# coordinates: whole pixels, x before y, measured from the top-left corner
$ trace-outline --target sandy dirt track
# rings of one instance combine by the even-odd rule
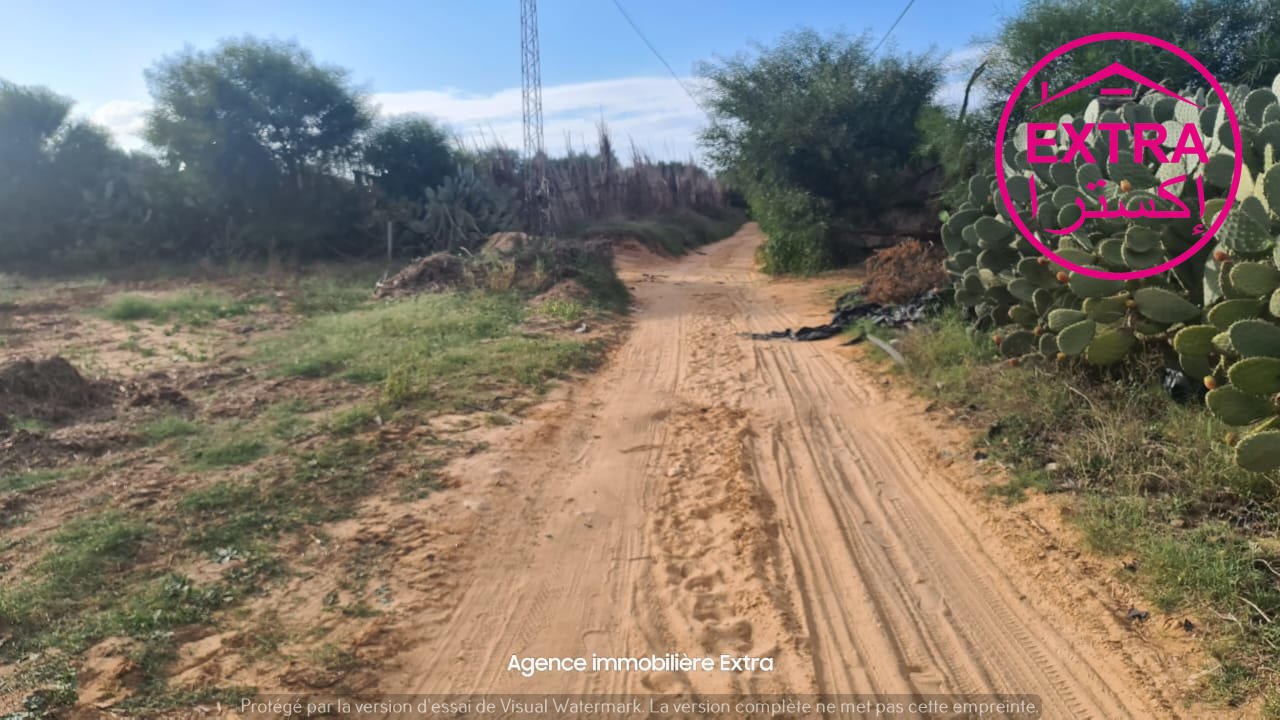
[[[1029,693],[1042,696],[1046,718],[1176,717],[1189,713],[1171,698],[1167,654],[1126,625],[1104,572],[1077,569],[1038,534],[1052,532],[1016,510],[984,508],[974,487],[973,463],[945,461],[938,450],[957,437],[838,350],[835,343],[755,342],[740,334],[811,324],[823,318],[811,281],[770,282],[752,268],[759,232],[750,224],[733,237],[676,261],[633,250],[619,253],[619,268],[638,298],[633,329],[608,366],[550,412],[522,426],[509,443],[462,469],[505,490],[483,496],[471,556],[446,604],[425,610],[403,635],[403,651],[380,685],[386,692],[984,693]],[[506,669],[510,656],[641,656],[668,653],[773,656],[773,673],[543,673],[527,679]]]

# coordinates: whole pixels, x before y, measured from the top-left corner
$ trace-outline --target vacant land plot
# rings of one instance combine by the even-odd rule
[[[380,643],[384,620],[432,589],[430,561],[402,568],[389,562],[389,552],[446,556],[434,542],[461,507],[440,491],[467,483],[452,470],[454,460],[483,452],[552,385],[598,363],[620,323],[591,291],[562,285],[538,299],[516,289],[450,291],[386,301],[372,300],[381,267],[313,269],[303,276],[250,273],[229,277],[122,283],[99,280],[55,283],[3,277],[0,301],[0,711],[40,712],[76,703],[156,713],[239,696],[244,688],[360,688],[374,670],[363,654]]]

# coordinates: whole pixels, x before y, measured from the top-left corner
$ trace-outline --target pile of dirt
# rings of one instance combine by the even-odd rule
[[[87,380],[66,360],[58,355],[38,360],[22,358],[0,367],[0,415],[36,419],[52,423],[62,423],[77,418],[89,410],[111,405],[115,389],[108,383]]]
[[[397,297],[426,292],[439,292],[459,286],[464,278],[464,263],[462,259],[444,252],[438,252],[421,258],[408,265],[393,277],[378,284],[374,297],[381,298]]]
[[[613,256],[610,244],[604,241],[557,238],[530,238],[521,233],[499,233],[485,248],[493,249],[465,258],[440,252],[415,260],[394,276],[379,284],[374,297],[381,298],[403,297],[423,293],[434,293],[457,289],[522,290],[536,293],[546,291],[557,283],[589,273],[611,273]]]
[[[946,286],[949,282],[942,267],[945,254],[941,248],[926,244],[916,239],[908,239],[894,246],[876,251],[866,263],[866,281],[862,290],[867,301],[884,305],[904,303],[929,290]]]
[[[585,303],[591,299],[591,292],[576,280],[570,279],[561,281],[542,293],[534,297],[529,303],[535,307],[549,302],[572,302]]]

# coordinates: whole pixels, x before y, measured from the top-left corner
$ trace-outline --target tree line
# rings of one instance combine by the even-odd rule
[[[1219,81],[1250,84],[1268,82],[1280,69],[1280,0],[1156,0],[1140,3],[1100,3],[1093,0],[1029,0],[999,21],[989,37],[977,39],[983,51],[960,106],[944,105],[934,98],[945,76],[945,58],[936,52],[901,53],[873,47],[873,37],[798,31],[773,46],[701,65],[712,122],[701,137],[714,166],[746,199],[769,239],[761,254],[767,271],[812,272],[865,256],[868,238],[894,232],[905,213],[930,217],[949,189],[966,192],[964,181],[991,162],[998,119],[1005,103],[1024,73],[1051,50],[1087,34],[1122,30],[1155,36],[1180,46],[1202,62]],[[1060,88],[1119,60],[1173,87],[1204,83],[1192,68],[1168,52],[1127,43],[1102,42],[1071,51],[1036,76]],[[1046,104],[1039,117],[1014,118],[1056,120],[1061,110]]]
[[[152,104],[145,123],[146,148],[129,153],[119,148],[105,129],[72,116],[73,101],[48,89],[0,81],[0,263],[13,267],[59,269],[166,259],[268,257],[299,260],[366,256],[385,252],[387,223],[391,220],[396,248],[405,255],[475,246],[493,232],[519,229],[522,223],[520,188],[526,163],[515,151],[500,147],[463,147],[444,126],[420,115],[380,118],[368,96],[353,84],[346,70],[321,63],[296,43],[247,37],[223,42],[211,50],[188,49],[160,60],[145,73]],[[724,204],[715,180],[690,163],[651,163],[640,154],[631,168],[622,166],[603,127],[599,150],[544,160],[556,191],[574,197],[573,206],[556,207],[560,231],[604,213],[641,215],[686,207],[700,211]]]

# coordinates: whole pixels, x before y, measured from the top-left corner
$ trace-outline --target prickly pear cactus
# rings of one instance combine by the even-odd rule
[[[1213,244],[1173,270],[1129,281],[1096,278],[1064,268],[1040,254],[1014,227],[993,171],[967,180],[968,199],[946,215],[940,234],[948,254],[944,266],[953,283],[955,299],[977,329],[1002,335],[1001,353],[1006,357],[1035,356],[1102,366],[1120,363],[1141,347],[1169,353],[1190,377],[1206,378],[1208,409],[1228,425],[1248,426],[1236,446],[1237,463],[1252,471],[1280,469],[1280,223],[1280,103],[1272,91],[1227,86],[1241,125],[1239,148],[1214,93],[1203,93],[1203,110],[1186,109],[1156,93],[1108,110],[1093,100],[1080,116],[1062,116],[1054,143],[1038,152],[1064,157],[1074,140],[1060,126],[1090,123],[1161,123],[1168,130],[1162,146],[1166,154],[1176,147],[1184,125],[1197,125],[1208,162],[1186,153],[1181,163],[1133,162],[1133,132],[1119,134],[1119,161],[1110,163],[1108,134],[1094,130],[1086,142],[1094,161],[1077,152],[1069,162],[1027,163],[1025,127],[1020,127],[1002,149],[1007,188],[1021,221],[1066,261],[1085,267],[1120,272],[1154,267],[1187,251],[1224,210],[1237,156],[1243,163],[1237,197]],[[1073,226],[1082,217],[1081,209],[1126,208],[1170,209],[1175,206],[1157,195],[1158,186],[1185,173],[1187,179],[1167,186],[1197,217],[1169,220],[1139,216],[1087,216],[1068,234],[1047,233]],[[1204,188],[1203,208],[1196,181]]]

